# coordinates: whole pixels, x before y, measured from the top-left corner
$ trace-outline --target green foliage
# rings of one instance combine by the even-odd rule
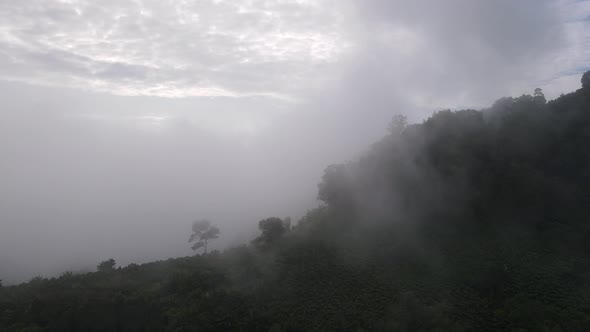
[[[543,92],[541,88],[537,88],[534,90],[533,99],[534,101],[539,104],[544,104],[546,103],[546,99]]]
[[[590,71],[588,71],[584,73],[581,79],[582,87],[585,89],[590,88]]]
[[[262,249],[267,249],[271,247],[280,241],[285,234],[290,230],[291,224],[290,218],[283,220],[279,218],[275,217],[271,217],[259,221],[258,227],[261,232],[261,235],[252,241],[254,245]]]
[[[590,100],[587,92],[589,73],[583,75],[584,88],[547,103],[540,89],[533,95],[498,99],[489,110],[439,111],[421,124],[407,125],[403,117],[394,118],[394,130],[355,161],[327,167],[319,187],[318,197],[326,204],[310,211],[292,228],[290,219],[270,218],[259,221],[260,235],[251,244],[214,253],[113,269],[114,259],[99,264],[99,271],[110,273],[64,274],[58,278],[37,277],[21,285],[0,288],[0,331],[586,331],[590,330],[590,228],[587,222],[590,212]],[[217,238],[220,230],[205,221],[195,223],[190,241],[205,249],[207,240]]]
[[[114,267],[116,264],[115,260],[111,258],[98,264],[97,269],[100,272],[110,272],[114,270]]]
[[[339,163],[338,165],[331,165],[327,167],[322,178],[322,180],[319,185],[318,196],[319,199],[332,206],[337,206],[343,209],[351,206],[351,202],[353,198],[351,195],[352,180],[349,176],[347,166]]]

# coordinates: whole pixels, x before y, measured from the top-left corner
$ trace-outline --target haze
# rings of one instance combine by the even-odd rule
[[[558,0],[439,1],[391,0],[162,1],[0,0],[0,280],[17,283],[37,275],[51,276],[66,270],[93,269],[99,261],[113,257],[119,265],[193,254],[187,241],[194,219],[208,218],[221,228],[221,238],[211,245],[218,250],[252,240],[259,219],[271,216],[298,218],[316,205],[317,184],[326,165],[351,159],[384,134],[392,115],[400,113],[417,123],[439,108],[487,107],[497,96],[530,93],[536,86],[543,89],[548,100],[578,88],[580,73],[590,66],[590,1]]]

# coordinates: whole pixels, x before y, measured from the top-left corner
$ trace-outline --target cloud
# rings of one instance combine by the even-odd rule
[[[261,95],[273,97],[286,96],[300,88],[304,81],[325,64],[336,61],[345,44],[339,30],[338,14],[327,10],[328,1],[321,5],[315,2],[290,0],[276,1],[170,1],[130,0],[93,2],[81,0],[63,1],[34,0],[25,2],[1,2],[0,8],[0,45],[3,74],[4,79],[35,83],[89,88],[121,95],[151,95],[169,97],[202,96],[244,96]]]
[[[452,0],[443,2],[398,0],[347,0],[341,1],[265,0],[231,1],[213,0],[193,1],[117,0],[96,2],[85,0],[54,1],[33,0],[25,2],[0,2],[0,78],[36,84],[82,88],[116,94],[171,97],[210,96],[238,97],[261,96],[290,101],[303,99],[314,89],[330,86],[352,65],[351,72],[368,69],[369,62],[380,63],[377,76],[389,75],[385,82],[400,81],[413,103],[430,108],[439,102],[449,106],[488,103],[491,95],[521,92],[530,81],[550,88],[550,82],[588,65],[588,1],[561,0],[487,1]],[[509,89],[501,88],[509,81]]]
[[[504,95],[530,93],[535,86],[543,85],[551,90],[551,81],[588,65],[588,58],[583,55],[589,49],[587,36],[574,33],[589,25],[575,17],[579,9],[590,7],[590,2],[542,1],[482,1],[456,0],[440,2],[424,1],[391,1],[370,0],[357,2],[361,21],[366,23],[356,39],[365,41],[360,48],[357,75],[364,75],[366,79],[356,78],[357,82],[372,82],[368,77],[378,78],[372,80],[378,86],[386,85],[392,91],[400,91],[402,99],[404,94],[415,108],[462,107],[482,107],[492,102],[494,98]],[[551,98],[564,91],[548,91]],[[569,90],[577,88],[577,84],[569,87]]]

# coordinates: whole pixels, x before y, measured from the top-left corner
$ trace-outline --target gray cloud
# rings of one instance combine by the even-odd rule
[[[224,100],[143,99],[139,97],[119,97],[61,89],[33,88],[25,85],[1,84],[0,97],[5,104],[16,105],[0,110],[0,178],[3,186],[0,192],[0,274],[5,281],[16,280],[39,273],[57,273],[66,269],[90,268],[106,257],[114,257],[120,264],[192,254],[186,242],[191,221],[197,218],[208,217],[222,228],[222,238],[214,244],[217,248],[248,241],[255,231],[257,220],[270,215],[298,217],[314,204],[315,184],[322,165],[301,153],[269,150],[272,137],[256,135],[249,126],[258,126],[254,109],[246,117],[235,110],[241,107],[257,108],[261,114],[277,112],[274,102],[228,98]],[[210,130],[216,120],[227,125],[226,131]],[[206,116],[215,107],[218,119]]]
[[[374,84],[378,86],[386,86],[413,99],[412,104],[432,109],[436,107],[478,106],[491,102],[496,96],[514,93],[528,93],[536,85],[541,85],[549,77],[560,76],[569,69],[569,65],[560,63],[558,56],[568,53],[567,27],[562,21],[570,14],[556,10],[558,4],[554,1],[465,1],[461,0],[441,2],[421,1],[373,1],[359,1],[358,7],[363,15],[361,19],[370,23],[360,32],[365,43],[361,50],[358,73],[366,76],[375,75],[385,81]],[[548,92],[554,97],[563,91]],[[358,83],[371,80],[357,79]],[[588,60],[578,58],[579,63]]]

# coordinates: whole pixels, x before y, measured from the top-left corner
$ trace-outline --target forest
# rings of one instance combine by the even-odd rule
[[[260,235],[248,244],[219,251],[207,251],[207,241],[214,241],[221,230],[206,222],[197,223],[187,234],[195,251],[193,256],[119,267],[113,259],[100,263],[95,273],[66,273],[54,278],[37,277],[18,285],[0,287],[0,331],[376,331],[590,331],[590,121],[590,71],[582,75],[582,88],[548,102],[540,88],[531,95],[499,98],[491,107],[479,110],[440,110],[420,124],[407,124],[406,117],[393,111],[388,134],[365,150],[355,161],[327,166],[317,190],[321,204],[297,221],[272,216],[259,222]]]

